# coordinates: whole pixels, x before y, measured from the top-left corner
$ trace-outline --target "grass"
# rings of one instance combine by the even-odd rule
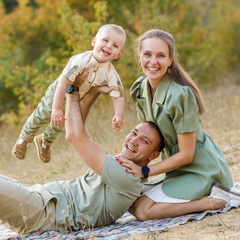
[[[11,154],[11,150],[19,134],[21,128],[26,118],[19,120],[18,126],[6,125],[0,127],[2,133],[0,140],[1,147],[0,156],[1,174],[13,177],[27,184],[42,183],[55,180],[63,179],[71,179],[82,174],[86,171],[87,167],[77,156],[70,146],[66,142],[62,133],[52,146],[52,161],[46,164],[37,159],[34,144],[31,144],[25,161],[16,160]],[[240,85],[229,86],[229,84],[223,84],[215,88],[207,88],[203,90],[207,109],[207,113],[203,117],[203,125],[205,130],[213,139],[223,152],[229,164],[233,177],[236,182],[240,182],[240,130],[239,126],[240,112]],[[239,227],[240,217],[240,209],[234,209],[226,213],[209,216],[200,221],[188,223],[184,225],[171,228],[166,231],[154,232],[150,232],[146,234],[133,236],[127,239],[151,239],[178,240],[182,239],[189,240],[202,239],[200,240],[231,239],[240,239]],[[111,128],[111,119],[113,115],[112,107],[108,96],[102,96],[93,107],[88,118],[88,127],[93,137],[105,150],[111,154],[115,154],[119,152],[122,145],[122,141],[131,128],[135,126],[138,122],[135,109],[126,91],[126,110],[125,123],[123,129],[118,132],[114,132]]]

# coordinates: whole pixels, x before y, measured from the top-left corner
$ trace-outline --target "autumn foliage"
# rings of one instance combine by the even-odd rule
[[[89,1],[79,0],[53,0],[49,1],[39,0],[0,0],[0,101],[0,122],[6,121],[11,117],[24,115],[25,111],[34,109],[45,92],[48,85],[58,77],[70,57],[75,54],[91,49],[91,39],[102,24],[113,23],[123,26],[126,31],[128,39],[122,56],[114,63],[123,80],[125,87],[128,88],[141,73],[137,63],[134,41],[143,31],[152,28],[158,28],[172,33],[175,39],[180,62],[198,84],[216,84],[221,77],[239,66],[240,58],[240,20],[239,16],[240,8],[238,0],[213,0],[209,1],[201,0],[153,0],[149,1],[141,0],[105,0],[93,0]]]

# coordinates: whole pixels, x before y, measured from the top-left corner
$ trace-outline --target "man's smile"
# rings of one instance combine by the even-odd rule
[[[135,151],[132,145],[131,147],[129,143],[127,144],[126,145],[127,150],[132,151],[130,152],[136,153],[136,149]]]

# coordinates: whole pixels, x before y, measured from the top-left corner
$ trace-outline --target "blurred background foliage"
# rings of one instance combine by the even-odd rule
[[[107,23],[114,23],[122,26],[126,31],[128,37],[123,53],[120,58],[113,63],[121,76],[126,90],[130,87],[133,82],[141,73],[137,63],[134,41],[142,32],[152,28],[158,28],[172,33],[175,38],[179,59],[183,66],[187,70],[198,85],[215,85],[222,81],[223,77],[238,69],[240,61],[240,0],[150,0],[92,0],[88,1],[82,0],[53,0],[49,1],[39,0],[0,0],[0,118],[0,122],[14,123],[18,120],[30,114],[45,93],[47,88],[60,74],[70,57],[75,54],[91,49],[91,40],[100,26]]]

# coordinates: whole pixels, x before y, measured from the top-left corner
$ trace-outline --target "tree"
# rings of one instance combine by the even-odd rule
[[[40,99],[44,94],[49,84],[57,78],[72,55],[91,49],[91,40],[100,26],[106,23],[114,23],[120,25],[126,30],[127,40],[121,57],[113,63],[122,78],[125,88],[130,87],[135,79],[142,74],[138,67],[135,40],[140,34],[149,29],[154,28],[162,29],[171,33],[175,38],[179,59],[185,69],[189,72],[191,77],[199,84],[219,82],[218,78],[230,69],[238,67],[240,59],[239,31],[240,27],[239,14],[240,9],[239,0],[214,0],[210,1],[200,0],[191,1],[187,0],[131,0],[93,0],[89,1],[79,0],[54,0],[50,1],[34,0],[0,0],[0,84],[1,88],[0,101],[4,102],[7,98],[7,104],[1,105],[0,110],[1,116],[9,111],[21,116],[30,112],[35,108]]]
[[[16,0],[2,0],[4,5],[4,7],[6,11],[6,13],[10,13],[10,12],[14,11],[14,10],[18,5],[18,1]]]

